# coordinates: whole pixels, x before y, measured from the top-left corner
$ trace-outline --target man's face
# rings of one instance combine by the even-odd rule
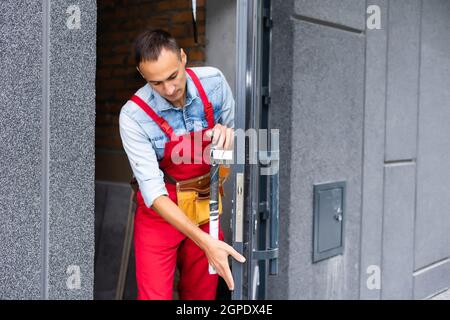
[[[153,89],[159,93],[163,97],[172,103],[176,102],[180,102],[184,95],[186,87],[186,75],[185,71],[186,61],[186,55],[182,49],[180,49],[181,57],[181,61],[177,54],[169,50],[163,49],[157,61],[146,61],[139,64],[138,70],[146,81],[151,85]]]

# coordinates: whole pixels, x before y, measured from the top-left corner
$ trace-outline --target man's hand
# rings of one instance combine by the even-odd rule
[[[217,273],[219,275],[224,279],[229,289],[234,291],[234,282],[228,261],[229,254],[241,263],[245,262],[245,258],[229,245],[221,240],[217,240],[208,235],[209,237],[202,247],[210,265],[213,266]],[[228,128],[220,124],[216,124],[214,128],[206,132],[207,136],[212,137],[212,143],[216,148],[218,150],[232,150],[234,142],[234,132],[233,128]]]
[[[234,282],[228,261],[228,256],[230,255],[240,262],[243,263],[247,260],[232,247],[226,243],[220,240],[217,240],[209,236],[209,239],[203,249],[208,259],[209,264],[213,266],[217,273],[219,275],[224,279],[227,285],[230,290],[234,290]]]
[[[218,150],[231,150],[233,149],[234,141],[234,129],[232,128],[227,128],[227,127],[220,124],[216,124],[213,129],[208,130],[206,133],[210,138],[212,135],[212,144],[216,146]]]
[[[214,267],[217,272],[225,281],[230,290],[234,290],[234,283],[231,271],[228,262],[228,256],[230,255],[240,262],[245,262],[245,258],[229,245],[223,241],[215,239],[195,225],[168,196],[162,195],[154,200],[152,207],[157,213],[173,226],[192,240],[204,251],[209,263]],[[204,272],[208,272],[207,268]]]

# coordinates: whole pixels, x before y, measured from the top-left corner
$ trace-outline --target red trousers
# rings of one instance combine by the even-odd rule
[[[146,207],[139,191],[138,193],[134,227],[134,240],[136,263],[136,278],[138,290],[138,300],[172,300],[175,267],[178,267],[180,278],[178,285],[178,292],[180,300],[215,300],[218,283],[218,275],[209,275],[208,270],[208,261],[204,252],[191,240],[167,222],[155,211]],[[199,227],[205,232],[209,232],[209,222]],[[224,240],[223,230],[219,227],[219,239]]]

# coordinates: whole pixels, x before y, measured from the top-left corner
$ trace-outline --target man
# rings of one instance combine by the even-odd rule
[[[188,138],[195,132],[204,131],[210,138],[208,144],[213,143],[219,149],[232,149],[234,135],[234,102],[230,88],[223,75],[217,68],[207,67],[186,69],[187,56],[168,32],[162,30],[146,31],[137,38],[134,46],[136,67],[147,83],[121,109],[119,121],[121,139],[140,189],[136,195],[137,203],[134,240],[136,260],[136,276],[138,288],[138,299],[171,299],[175,267],[179,267],[180,277],[178,288],[180,299],[215,299],[219,275],[223,277],[230,290],[234,290],[234,284],[228,261],[229,255],[244,263],[245,258],[223,241],[223,232],[219,228],[219,240],[210,237],[208,223],[198,226],[190,220],[178,206],[175,185],[168,182],[164,176],[174,176],[177,181],[196,177],[209,171],[209,164],[202,162],[176,164],[171,157],[179,146],[180,137]],[[208,263],[214,267],[218,274],[211,275],[208,271]]]

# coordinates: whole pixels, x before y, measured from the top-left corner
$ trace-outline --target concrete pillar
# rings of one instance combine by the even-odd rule
[[[87,0],[69,1],[42,0],[38,1],[21,1],[8,0],[0,2],[0,67],[2,78],[0,85],[0,148],[0,183],[2,187],[0,195],[0,299],[91,299],[93,294],[94,234],[94,160],[96,39],[96,2]]]

